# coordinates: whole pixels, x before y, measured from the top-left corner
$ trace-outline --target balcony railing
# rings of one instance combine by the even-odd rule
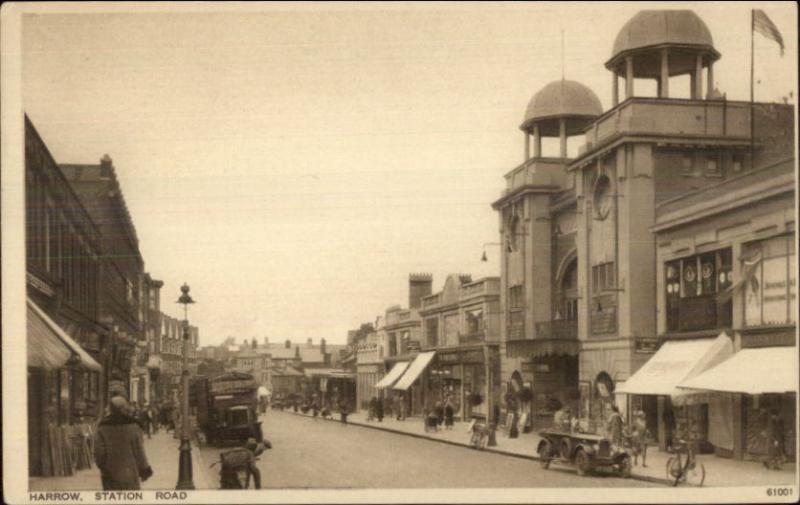
[[[441,301],[441,293],[440,293],[426,297],[422,299],[422,306],[424,307],[428,307],[436,305],[440,303]]]
[[[477,333],[465,334],[459,334],[458,338],[458,342],[460,345],[465,344],[482,343],[485,339],[485,333],[482,331]]]
[[[551,321],[536,322],[536,332],[537,338],[548,339],[577,339],[578,329],[576,320],[551,320]]]

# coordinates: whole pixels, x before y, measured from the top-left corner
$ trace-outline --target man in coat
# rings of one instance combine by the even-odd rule
[[[142,432],[136,420],[127,413],[130,407],[127,401],[122,396],[116,396],[110,400],[110,414],[99,423],[95,437],[94,452],[95,461],[101,473],[102,486],[104,490],[140,490],[140,480],[147,480],[153,473],[145,455]]]

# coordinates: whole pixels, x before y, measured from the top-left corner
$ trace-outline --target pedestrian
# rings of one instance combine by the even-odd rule
[[[775,408],[771,409],[767,419],[766,428],[763,433],[766,438],[767,446],[767,460],[763,462],[764,466],[769,469],[780,470],[785,461],[784,442],[785,435],[783,421]]]
[[[376,397],[373,396],[370,400],[368,406],[368,414],[367,421],[374,421],[376,417],[377,413],[377,401]]]
[[[376,414],[378,421],[379,422],[383,422],[382,421],[384,417],[384,399],[381,397],[377,399],[376,406]]]
[[[152,418],[151,418],[149,405],[145,404],[144,408],[141,409],[139,413],[139,423],[142,428],[142,431],[147,434],[149,440],[152,438],[151,433]]]
[[[633,434],[634,456],[634,465],[638,465],[638,455],[641,454],[642,463],[642,467],[647,467],[646,462],[647,446],[651,437],[651,435],[647,427],[646,418],[645,414],[642,410],[638,410],[635,414],[632,433]]]
[[[454,406],[450,397],[448,396],[444,406],[445,428],[447,430],[452,430],[454,423]]]
[[[436,401],[434,409],[434,414],[437,420],[436,427],[437,431],[443,425],[445,416],[445,410],[443,405],[441,401]]]
[[[674,445],[676,426],[676,420],[670,399],[667,396],[665,407],[662,416],[662,420],[665,430],[665,438],[666,448],[668,452],[672,452]]]
[[[339,407],[340,417],[342,425],[346,426],[347,424],[347,418],[349,413],[349,409],[345,401],[343,401],[340,405]]]
[[[405,420],[405,407],[404,394],[400,393],[397,398],[397,406],[396,410],[397,416],[397,420]]]
[[[100,468],[102,486],[104,490],[140,490],[140,482],[146,480],[154,474],[147,460],[144,447],[142,432],[136,420],[128,414],[130,406],[124,397],[118,396],[111,399],[109,405],[110,414],[103,419],[99,424],[96,432],[93,452],[96,465]]]
[[[618,408],[615,404],[611,404],[610,407],[611,413],[607,423],[607,437],[614,446],[622,447],[622,443],[623,421]]]

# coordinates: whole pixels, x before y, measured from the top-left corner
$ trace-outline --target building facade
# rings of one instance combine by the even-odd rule
[[[111,361],[109,365],[109,386],[124,392],[129,397],[138,396],[139,390],[131,387],[131,379],[142,376],[140,352],[147,345],[143,324],[142,290],[144,279],[144,262],[140,253],[137,235],[121,190],[111,158],[105,154],[98,165],[61,164],[60,168],[100,231],[102,255],[100,259],[99,286],[99,319],[111,329]]]
[[[71,475],[76,468],[53,457],[56,453],[78,449],[62,443],[99,419],[105,406],[108,367],[112,361],[109,328],[100,322],[99,267],[102,245],[100,231],[56,163],[30,119],[25,116],[25,209],[26,241],[28,441],[29,474],[33,476],[50,476]]]
[[[500,306],[500,278],[491,277],[473,281],[470,276],[456,274],[448,276],[441,291],[422,298],[420,313],[423,329],[422,352],[434,354],[429,365],[422,373],[425,407],[430,412],[437,402],[444,402],[448,397],[453,404],[456,418],[467,420],[477,416],[488,420],[495,405],[499,405],[500,397],[499,350],[501,313]]]

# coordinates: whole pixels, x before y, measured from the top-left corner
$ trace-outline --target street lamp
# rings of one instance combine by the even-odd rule
[[[191,428],[189,420],[189,373],[188,364],[189,342],[190,337],[188,317],[188,304],[196,303],[189,294],[190,288],[185,282],[181,288],[182,294],[177,302],[184,306],[183,334],[183,358],[182,387],[183,393],[181,410],[182,414],[181,438],[179,462],[179,474],[176,489],[181,490],[194,490],[192,462],[191,457],[191,449],[190,432]]]
[[[489,242],[483,244],[483,251],[481,259],[482,262],[487,262],[488,260],[486,253],[486,247],[489,246],[502,246],[502,244],[500,243]]]

